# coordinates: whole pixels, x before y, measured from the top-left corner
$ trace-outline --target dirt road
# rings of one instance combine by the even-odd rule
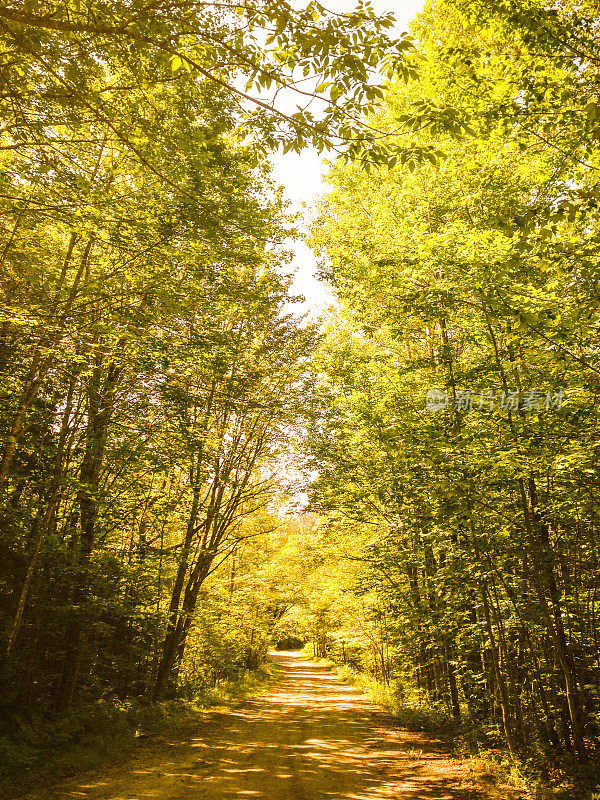
[[[273,656],[285,669],[284,677],[269,692],[235,710],[198,724],[192,736],[174,737],[141,753],[128,763],[112,769],[100,779],[73,782],[39,798],[97,800],[323,800],[401,800],[475,800],[477,794],[470,790],[464,763],[448,758],[439,742],[397,728],[392,718],[365,698],[359,691],[341,683],[328,669],[305,660],[300,653],[292,652]]]

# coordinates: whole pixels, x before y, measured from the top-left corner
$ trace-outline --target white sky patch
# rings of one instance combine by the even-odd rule
[[[292,210],[304,213],[304,219],[308,222],[319,197],[327,193],[328,187],[324,179],[328,169],[326,164],[327,154],[319,155],[316,150],[307,148],[300,154],[291,153],[285,154],[278,153],[273,156],[273,177],[276,182],[284,186],[286,196],[291,202]],[[315,278],[316,263],[315,256],[305,243],[300,240],[289,243],[294,253],[293,269],[297,271],[290,293],[304,295],[306,299],[302,307],[296,306],[294,310],[308,312],[311,317],[319,316],[335,300],[327,286]],[[387,32],[391,35],[399,35],[408,28],[409,23],[424,5],[424,0],[371,0],[374,10],[379,13],[393,12],[396,19],[396,26]],[[324,5],[333,12],[348,12],[353,10],[357,4],[352,0],[330,0]]]

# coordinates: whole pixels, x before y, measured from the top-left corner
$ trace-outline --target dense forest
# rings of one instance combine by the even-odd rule
[[[0,753],[12,769],[29,764],[51,743],[73,741],[84,726],[130,724],[173,701],[193,701],[261,669],[269,647],[296,644],[340,665],[411,725],[446,727],[471,753],[494,751],[545,796],[594,797],[600,752],[600,358],[600,8],[595,0],[430,0],[409,33],[394,36],[392,14],[378,16],[368,4],[337,14],[316,3],[113,0],[16,1],[0,8],[0,284],[0,437]],[[271,173],[271,154],[307,148],[329,151],[329,190],[313,213],[309,242],[320,259],[320,277],[335,293],[335,303],[316,324],[306,321],[291,290],[289,241],[301,234]]]

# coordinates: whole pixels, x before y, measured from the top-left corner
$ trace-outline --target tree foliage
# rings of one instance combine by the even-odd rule
[[[0,470],[1,623],[3,659],[3,705],[7,711],[34,706],[62,714],[75,702],[105,697],[152,696],[156,701],[175,691],[202,585],[244,538],[244,529],[272,498],[275,465],[302,393],[303,371],[314,333],[289,312],[287,255],[281,244],[291,229],[257,140],[240,142],[238,110],[216,82],[173,69],[151,44],[135,45],[143,31],[161,42],[181,40],[188,22],[214,36],[227,30],[195,8],[137,7],[27,4],[2,9],[4,88],[2,118],[2,318],[0,322],[2,460]]]
[[[392,621],[386,636],[393,653],[391,672],[430,702],[444,704],[449,715],[491,728],[499,723],[512,756],[530,757],[544,772],[586,764],[597,755],[599,690],[597,618],[598,372],[598,143],[593,104],[599,75],[593,6],[559,4],[550,12],[541,4],[441,2],[431,3],[414,27],[421,54],[421,81],[390,86],[374,124],[414,140],[411,146],[441,153],[441,164],[405,159],[390,170],[337,165],[330,174],[334,187],[313,230],[313,244],[324,255],[322,274],[334,287],[341,302],[315,364],[314,409],[308,463],[318,474],[311,500],[334,531],[361,540],[366,586],[354,585],[356,596],[375,589]],[[466,134],[415,121],[415,109],[446,108],[469,125]],[[444,407],[435,414],[426,409],[426,391],[435,387]],[[592,767],[580,766],[580,787]]]

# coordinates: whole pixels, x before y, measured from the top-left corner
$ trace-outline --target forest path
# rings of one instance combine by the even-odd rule
[[[443,745],[429,737],[400,729],[392,717],[369,701],[360,691],[342,683],[328,668],[307,660],[300,652],[274,653],[271,657],[284,667],[284,675],[270,691],[234,710],[199,723],[192,733],[171,737],[97,779],[73,781],[51,792],[34,796],[46,800],[214,800],[324,800],[328,798],[339,800],[473,800],[478,796],[468,782],[466,763],[450,758]]]

